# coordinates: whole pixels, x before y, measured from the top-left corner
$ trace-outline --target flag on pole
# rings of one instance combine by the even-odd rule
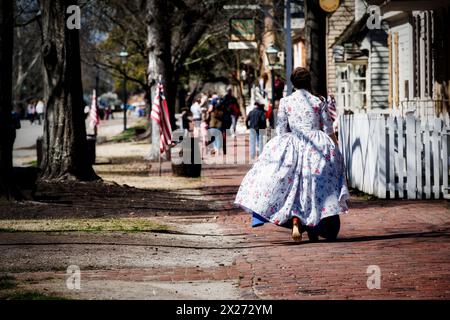
[[[331,117],[333,122],[335,122],[337,118],[337,113],[336,102],[333,96],[329,95],[327,101],[328,107],[328,111]]]
[[[154,99],[152,108],[151,117],[158,124],[160,128],[160,151],[162,155],[168,150],[168,146],[172,145],[172,131],[167,101],[164,94],[164,86],[160,83],[159,83],[156,91],[156,95]]]
[[[97,103],[96,90],[93,91],[91,106],[90,111],[90,124],[92,129],[95,129],[100,123],[100,119],[97,108]]]

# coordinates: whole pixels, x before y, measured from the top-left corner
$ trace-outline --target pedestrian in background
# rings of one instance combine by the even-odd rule
[[[181,118],[182,130],[184,131],[184,135],[187,136],[188,136],[189,132],[190,132],[191,114],[188,108],[182,108],[181,111]]]
[[[203,102],[201,97],[197,97],[194,102],[190,109],[192,115],[194,127],[194,137],[198,137],[200,129],[202,118],[202,108],[201,106]]]
[[[285,88],[285,84],[280,75],[276,75],[275,82],[275,93],[274,91],[275,97],[275,101],[279,101],[283,98],[284,88]]]
[[[27,118],[30,122],[31,125],[33,125],[35,121],[36,117],[36,104],[34,100],[30,100],[27,107]]]
[[[271,129],[275,129],[274,112],[274,108],[272,107],[272,103],[269,103],[267,112],[266,113],[266,119],[269,120],[269,124]]]
[[[38,121],[38,125],[42,125],[42,123],[44,119],[44,110],[45,106],[44,102],[40,99],[39,99],[36,105],[36,116]]]
[[[258,144],[258,155],[262,154],[264,146],[264,141],[263,136],[259,130],[264,130],[267,128],[266,113],[264,108],[264,104],[256,102],[255,107],[249,114],[246,121],[247,128],[250,129],[250,157],[253,161],[256,157],[256,147]]]
[[[224,112],[223,111],[223,105],[222,105],[219,100],[216,105],[212,104],[212,108],[210,110],[210,115],[209,128],[218,130],[222,132],[223,125],[222,121]],[[222,139],[218,139],[214,135],[214,139],[213,143],[214,149],[211,154],[220,154],[220,150],[222,146]]]
[[[208,153],[209,145],[210,143],[208,139],[209,121],[209,117],[208,110],[202,110],[202,119],[200,128],[200,132],[202,144],[202,151],[203,149],[202,156],[203,156]]]
[[[225,130],[231,129],[231,133],[234,138],[236,134],[237,122],[241,114],[240,107],[237,98],[233,96],[232,88],[228,88],[227,93],[223,98],[222,102],[224,109],[224,116],[230,118],[229,121],[226,118],[224,121]],[[224,151],[226,155],[226,150],[224,150]]]
[[[21,125],[20,118],[19,114],[15,111],[13,110],[11,115],[12,115],[11,119],[12,119],[11,129],[12,137],[11,136],[12,142],[13,147],[16,137],[16,130],[21,129]]]

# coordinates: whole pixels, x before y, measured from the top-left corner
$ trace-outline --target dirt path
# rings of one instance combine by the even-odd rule
[[[183,299],[187,298],[204,299],[213,298],[238,299],[237,278],[216,279],[207,275],[218,270],[226,274],[233,265],[235,258],[244,251],[238,245],[243,237],[238,235],[224,235],[216,223],[193,221],[187,222],[179,218],[177,222],[183,227],[169,225],[170,230],[177,230],[173,234],[155,233],[64,233],[60,234],[20,233],[0,233],[0,269],[16,278],[20,285],[21,290],[48,292],[55,295],[78,299]],[[66,269],[73,264],[81,269],[82,290],[69,291],[66,285]],[[194,276],[199,272],[203,272],[203,277]]]
[[[98,164],[95,168],[106,183],[75,184],[41,184],[36,193],[36,201],[10,206],[0,205],[0,228],[12,219],[29,223],[35,220],[50,223],[52,219],[101,219],[105,218],[148,219],[155,223],[167,226],[168,231],[162,232],[57,232],[0,232],[0,274],[6,274],[13,278],[14,287],[3,291],[0,284],[0,297],[7,298],[18,292],[34,292],[73,299],[237,299],[241,297],[239,287],[240,275],[236,267],[236,260],[246,249],[244,235],[224,230],[218,222],[219,215],[232,215],[240,212],[231,205],[242,173],[225,169],[218,172],[212,168],[205,168],[203,177],[199,179],[174,178],[170,174],[170,164],[164,164],[164,177],[159,177],[157,168],[144,161],[144,156],[151,146],[142,143],[103,144],[97,148]],[[69,290],[65,282],[69,276],[66,271],[69,266],[78,266],[81,272],[81,290]]]

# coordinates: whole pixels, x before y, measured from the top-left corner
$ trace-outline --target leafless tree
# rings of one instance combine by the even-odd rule
[[[83,91],[81,77],[81,71],[79,33],[77,29],[70,30],[66,27],[67,9],[69,5],[77,5],[77,1],[71,0],[40,0],[42,18],[43,38],[42,52],[44,64],[44,83],[47,108],[44,132],[42,172],[42,178],[46,180],[63,180],[72,179],[88,181],[98,179],[87,156],[87,144],[84,111]]]
[[[12,152],[15,134],[15,129],[12,124],[12,71],[13,49],[13,28],[14,24],[13,13],[13,1],[1,1],[0,4],[0,199],[5,198],[9,199],[13,196],[14,190],[12,175],[12,169],[13,163]]]

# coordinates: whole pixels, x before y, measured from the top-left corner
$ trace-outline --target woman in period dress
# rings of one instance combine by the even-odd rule
[[[267,222],[284,227],[292,228],[293,241],[300,242],[302,238],[302,232],[307,231],[311,240],[317,240],[319,234],[327,238],[335,238],[339,230],[339,215],[348,212],[347,202],[349,195],[344,170],[344,162],[333,131],[333,124],[327,109],[326,99],[311,95],[311,75],[306,68],[297,68],[290,78],[296,90],[292,95],[281,100],[278,116],[277,135],[266,145],[262,154],[251,170],[244,179],[237,195],[235,203],[253,215],[254,226],[260,226]],[[332,236],[323,235],[323,229],[331,230]]]

